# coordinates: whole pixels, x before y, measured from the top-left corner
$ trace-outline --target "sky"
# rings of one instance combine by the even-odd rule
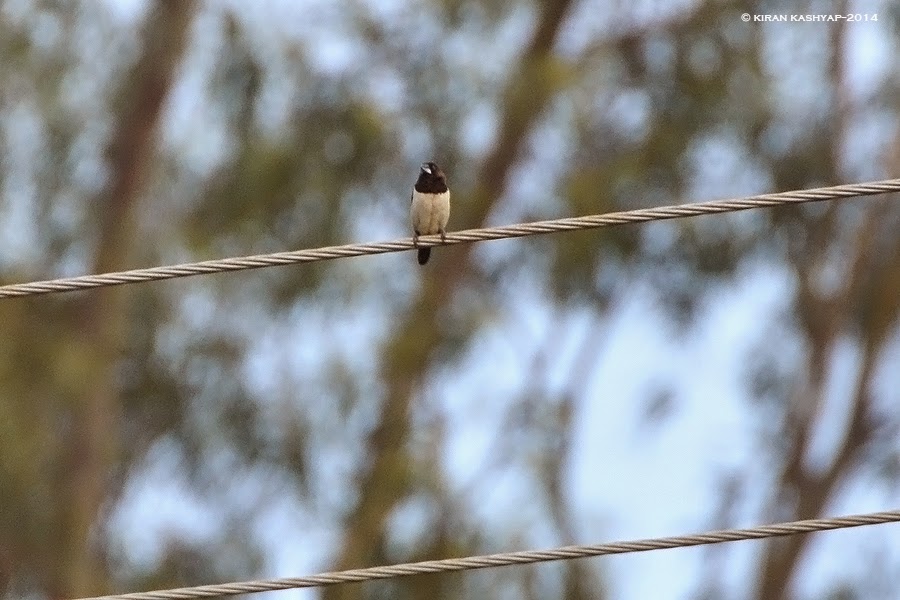
[[[597,336],[597,368],[585,385],[590,399],[580,405],[574,455],[566,480],[568,500],[578,518],[577,539],[562,540],[536,526],[527,538],[530,548],[494,548],[503,551],[695,533],[709,528],[724,476],[748,473],[755,486],[741,488],[740,502],[729,512],[735,526],[754,526],[770,480],[765,449],[757,447],[760,413],[749,410],[741,362],[759,342],[783,345],[782,368],[792,370],[801,364],[803,351],[788,332],[773,330],[770,317],[785,312],[794,284],[786,269],[756,261],[744,264],[736,280],[703,291],[701,319],[688,335],[677,332],[655,301],[651,281],[638,277],[621,282],[627,293],[603,321],[577,312],[557,319],[542,291],[524,286],[504,297],[503,318],[475,344],[458,371],[438,373],[432,402],[448,415],[455,441],[446,454],[447,474],[462,495],[469,493],[466,483],[492,452],[493,434],[507,416],[502,391],[514,392],[528,376],[528,358],[554,330],[564,341],[554,363],[559,374],[549,386],[565,387],[586,337]],[[215,540],[218,513],[186,491],[190,485],[179,479],[179,455],[163,441],[149,456],[144,477],[128,488],[115,528],[135,564],[154,562],[171,532],[186,532],[191,538]],[[199,18],[194,45],[169,106],[164,141],[172,151],[184,152],[198,174],[214,168],[228,150],[214,115],[205,115],[204,78],[216,56],[215,23]],[[338,5],[322,0],[223,1],[221,5],[235,7],[260,34],[305,39],[318,69],[340,71],[366,53],[341,27]],[[287,498],[267,498],[273,508],[255,529],[271,553],[265,577],[298,576],[327,570],[340,528],[301,511]],[[711,555],[709,550],[693,549],[599,558],[613,599],[690,598]],[[365,348],[359,340],[377,340],[386,326],[374,307],[360,303],[343,323],[327,323],[322,313],[310,310],[265,332],[246,374],[262,390],[269,384],[267,366],[299,334],[320,336],[320,346]],[[818,534],[808,561],[810,572],[797,589],[808,597],[821,596],[826,573],[865,574],[866,548],[888,548],[888,565],[900,561],[898,545],[876,543],[897,536],[896,525]],[[697,184],[690,201],[771,191],[751,170],[732,177],[742,158],[713,143],[696,149]],[[875,27],[862,23],[850,29],[851,88],[863,99],[898,53]],[[494,523],[509,518],[511,527],[540,517],[509,510],[522,504],[530,489],[523,473],[506,469],[490,496],[472,497],[473,519]],[[843,432],[839,402],[856,377],[854,348],[849,343],[835,352],[835,375],[817,433],[818,451],[809,460],[821,460]],[[900,504],[897,490],[862,481],[846,490],[827,510],[832,515],[888,510]],[[725,563],[724,582],[737,599],[760,549],[754,541],[718,547],[713,553]],[[12,195],[11,210],[0,222],[4,247],[18,257],[28,253],[28,194]],[[595,2],[584,2],[561,48],[575,54],[605,22],[596,17]],[[474,110],[472,118],[459,127],[467,148],[476,154],[489,148],[494,130],[490,110]],[[361,226],[353,234],[367,240],[405,235],[405,223],[389,220]],[[515,56],[514,38],[529,19],[524,13],[495,44],[498,69]],[[817,24],[735,24],[735,29],[761,27],[768,36],[811,35]],[[146,4],[140,0],[107,0],[114,18],[132,24],[140,19]],[[800,72],[779,93],[797,97],[797,105],[820,102]],[[620,103],[624,126],[641,128],[641,98],[627,95]],[[422,508],[411,504],[399,512],[398,536],[423,526]],[[209,318],[207,300],[194,294],[182,306],[186,320],[200,323]],[[404,89],[388,79],[372,81],[374,93],[390,108]],[[847,171],[872,178],[874,166],[851,150],[862,141],[850,139]],[[292,91],[275,89],[267,103],[276,129]],[[315,359],[299,346],[286,359],[288,368],[316,370]],[[678,400],[661,404],[662,421],[648,425],[648,399],[669,395]],[[520,182],[523,197],[540,198],[545,184],[537,177]],[[250,503],[258,501],[257,482],[248,479],[233,489]],[[489,242],[483,252],[510,252],[527,241]],[[403,4],[397,0],[370,0],[387,19]],[[887,373],[879,395],[885,404],[900,401]],[[886,12],[887,2],[854,2],[856,13]],[[22,135],[21,148],[30,148],[27,114],[8,135]],[[772,69],[790,69],[792,57],[773,52]],[[875,136],[886,129],[877,118],[859,128]],[[316,591],[278,592],[280,598],[312,598]],[[544,157],[563,156],[548,133]],[[480,60],[478,49],[468,55],[454,45],[462,60]],[[2,193],[29,188],[13,179]],[[498,212],[497,223],[510,222],[517,215]],[[498,397],[486,400],[478,391],[490,388]],[[889,350],[900,364],[900,341]],[[376,258],[400,263],[406,254]],[[351,468],[349,463],[332,465],[338,474]],[[365,363],[364,349],[352,359]],[[261,42],[260,54],[272,50]]]

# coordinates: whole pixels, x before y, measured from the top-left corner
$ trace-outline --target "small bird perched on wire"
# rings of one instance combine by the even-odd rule
[[[450,194],[445,174],[434,162],[426,162],[421,165],[419,175],[412,192],[410,213],[414,234],[414,244],[418,247],[418,236],[423,235],[440,234],[443,241],[445,237],[445,229],[449,219],[450,211]],[[430,247],[418,248],[418,264],[424,265],[428,262],[431,251]]]

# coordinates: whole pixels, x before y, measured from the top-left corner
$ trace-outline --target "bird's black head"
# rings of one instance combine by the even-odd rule
[[[421,165],[418,179],[415,185],[415,189],[422,193],[442,193],[448,190],[447,182],[445,175],[438,165],[430,161]]]

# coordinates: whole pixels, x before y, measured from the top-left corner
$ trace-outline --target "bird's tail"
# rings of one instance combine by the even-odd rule
[[[418,248],[418,262],[420,265],[424,265],[428,262],[430,255],[431,251],[431,247]]]

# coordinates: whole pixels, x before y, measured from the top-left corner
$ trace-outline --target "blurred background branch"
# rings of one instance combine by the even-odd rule
[[[900,213],[894,196],[437,249],[425,270],[404,253],[0,303],[0,595],[57,598],[317,571],[878,510],[897,504],[900,417]],[[450,230],[896,177],[900,170],[899,15],[888,1],[801,3],[788,9],[755,2],[627,3],[606,0],[465,2],[156,0],[79,3],[9,0],[0,5],[0,283],[407,236],[409,190],[420,162],[433,159],[448,173],[453,196]],[[569,598],[895,598],[899,557],[885,527],[756,545],[419,578],[288,594],[354,598],[564,597]],[[745,22],[773,12],[879,15],[844,23]]]

